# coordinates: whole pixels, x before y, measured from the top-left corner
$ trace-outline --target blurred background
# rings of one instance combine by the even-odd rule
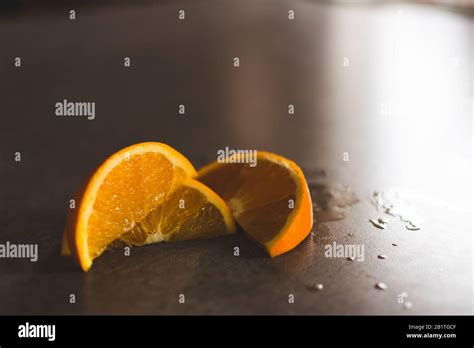
[[[0,241],[39,243],[40,261],[36,264],[10,260],[1,260],[0,295],[12,297],[10,302],[0,304],[0,313],[161,314],[459,314],[472,313],[473,299],[472,216],[473,8],[473,1],[380,2],[376,1],[133,1],[2,1],[0,16],[1,193]],[[323,173],[307,180],[351,188],[360,202],[347,209],[345,220],[316,223],[314,234],[295,251],[271,261],[240,236],[223,241],[193,241],[178,245],[144,247],[125,266],[119,251],[103,257],[89,274],[82,274],[57,255],[69,200],[84,178],[110,154],[127,145],[144,141],[166,142],[189,158],[196,167],[216,159],[218,149],[267,149],[295,160],[308,173]],[[422,214],[426,225],[419,231],[407,231],[401,223],[381,232],[367,222],[378,215],[370,201],[374,190],[397,190],[404,193]],[[325,243],[347,243],[365,244],[367,261],[357,264],[323,258]],[[54,104],[63,100],[96,102],[96,119],[55,117]],[[194,300],[186,308],[173,303],[178,292],[187,291]],[[408,311],[396,301],[398,294],[407,292],[414,306]],[[309,282],[325,283],[323,295],[306,290]],[[234,245],[241,245],[244,257],[237,263],[229,252]],[[390,287],[383,292],[372,289],[375,282],[384,280]],[[74,291],[80,300],[72,307],[65,299]],[[289,307],[286,294],[295,292],[299,301]],[[382,252],[390,256],[383,263],[375,257]],[[22,154],[22,162],[14,162],[15,151]],[[130,57],[131,67],[124,67],[124,57]],[[14,66],[16,57],[21,58],[21,67]],[[186,114],[177,112],[183,103]],[[289,105],[294,105],[294,114],[289,114]]]

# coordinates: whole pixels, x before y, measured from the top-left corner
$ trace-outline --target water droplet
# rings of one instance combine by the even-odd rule
[[[403,306],[406,310],[407,308],[407,310],[412,308],[413,306],[412,302],[405,302]]]
[[[417,230],[421,229],[423,223],[412,205],[406,199],[405,195],[400,192],[391,190],[384,192],[374,192],[372,198],[372,203],[375,205],[376,209],[383,208],[383,211],[387,214],[400,219],[402,221],[407,223],[406,228],[410,230]],[[379,223],[380,221],[383,219],[379,219]]]
[[[386,259],[387,258],[386,255],[380,254],[382,255],[378,255],[378,258],[381,259]]]
[[[317,283],[319,284],[311,284],[306,286],[308,290],[313,291],[319,291],[323,290],[324,287],[323,284]]]
[[[416,225],[412,222],[410,222],[405,226],[406,228],[407,229],[411,231],[416,231],[421,229],[421,226]]]
[[[385,223],[381,223],[378,221],[371,219],[368,220],[372,223],[372,225],[380,229],[385,229],[386,225]]]
[[[314,204],[314,221],[317,223],[341,220],[345,218],[345,212],[347,208],[355,204],[359,201],[356,195],[348,187],[331,185],[330,184],[314,183],[310,183],[309,186]]]
[[[386,284],[382,282],[377,283],[375,284],[375,288],[381,290],[386,290],[388,288]]]

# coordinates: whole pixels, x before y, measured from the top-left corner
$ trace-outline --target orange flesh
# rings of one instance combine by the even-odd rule
[[[311,230],[313,221],[311,200],[308,188],[301,169],[293,162],[276,155],[264,152],[259,152],[257,158],[257,167],[252,167],[243,163],[214,163],[198,171],[198,179],[219,194],[228,204],[236,221],[250,237],[265,247],[271,256],[275,256],[292,249],[306,237]]]
[[[214,199],[221,201],[218,196],[202,184],[193,180],[185,183],[179,187],[168,196],[163,204],[153,210],[139,223],[129,231],[120,237],[121,240],[133,245],[142,245],[164,240],[169,241],[178,241],[192,239],[197,237],[202,238],[218,236],[227,233],[231,233],[236,229],[232,220],[226,221],[226,217],[221,212],[227,210],[230,218],[230,212],[223,201],[220,203],[214,201]],[[215,197],[209,197],[209,195],[215,195]]]
[[[175,172],[172,164],[163,154],[155,153],[147,153],[131,157],[128,161],[123,161],[110,172],[100,187],[89,219],[87,236],[90,256],[94,258],[100,255],[107,246],[119,236],[129,230],[138,222],[142,221],[151,211],[164,202],[167,194],[173,186],[183,181],[184,173],[180,170]]]

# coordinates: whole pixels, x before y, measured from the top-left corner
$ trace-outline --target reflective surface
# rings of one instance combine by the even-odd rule
[[[307,1],[169,2],[124,5],[78,6],[76,21],[68,20],[68,8],[31,9],[27,7],[3,13],[0,22],[1,161],[1,223],[0,242],[39,243],[39,262],[1,259],[0,297],[0,314],[102,313],[167,314],[179,313],[324,314],[373,314],[472,313],[472,82],[473,18],[441,8],[410,5],[330,5]],[[219,148],[265,149],[292,158],[305,169],[311,186],[349,187],[360,201],[344,209],[345,219],[316,223],[314,234],[289,254],[271,260],[243,236],[134,248],[127,258],[121,250],[113,250],[99,259],[89,273],[83,275],[70,261],[57,256],[69,200],[89,172],[112,152],[129,144],[149,140],[166,142],[187,156],[197,167],[214,159]],[[384,231],[373,226],[368,220],[388,217],[370,202],[374,191],[399,191],[417,210],[425,222],[421,231],[408,231],[402,221],[393,219]],[[96,119],[55,117],[53,104],[63,100],[96,102]],[[364,262],[325,257],[325,246],[334,243],[364,245]],[[405,292],[413,306],[408,309],[398,299]],[[308,291],[308,284],[324,284],[322,291]],[[22,68],[14,68],[14,57],[22,57]],[[178,21],[179,9],[186,9],[186,20]],[[186,305],[177,303],[180,293],[186,294]],[[124,68],[123,57],[131,57],[131,67]],[[383,292],[374,287],[381,281],[388,286]],[[178,105],[185,104],[186,115],[178,114]],[[241,257],[233,256],[233,247],[240,246]],[[22,154],[22,162],[13,162],[17,150]],[[295,20],[288,20],[288,10],[295,10]],[[76,294],[76,304],[69,304],[69,294]],[[295,303],[288,303],[288,294],[295,294]],[[295,114],[288,114],[288,104],[294,105]],[[240,67],[234,67],[234,58],[239,57]]]

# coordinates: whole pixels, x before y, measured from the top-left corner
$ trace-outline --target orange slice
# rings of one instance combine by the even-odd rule
[[[306,180],[302,171],[293,161],[268,152],[258,151],[257,156],[257,164],[253,168],[247,163],[242,163],[244,158],[237,155],[226,159],[224,163],[214,162],[201,169],[198,173],[198,179],[217,193],[227,202],[236,221],[250,237],[264,247],[272,257],[282,254],[296,247],[311,232],[313,221],[313,215],[311,198]]]
[[[208,188],[192,179],[196,172],[190,162],[181,154],[165,144],[150,142],[130,146],[119,151],[108,158],[93,174],[76,200],[76,207],[69,216],[66,228],[67,242],[63,241],[62,254],[67,254],[69,249],[71,254],[75,257],[84,271],[89,270],[94,259],[101,255],[110,243],[119,239],[138,245],[165,240],[177,240],[231,233],[235,230],[230,212],[224,202]],[[213,226],[205,230],[203,226]]]
[[[166,197],[165,202],[152,211],[140,222],[134,226],[131,230],[120,236],[120,240],[133,245],[141,245],[154,243],[162,241],[179,241],[198,238],[212,237],[235,232],[236,228],[230,210],[224,201],[208,187],[194,179],[188,179]]]

